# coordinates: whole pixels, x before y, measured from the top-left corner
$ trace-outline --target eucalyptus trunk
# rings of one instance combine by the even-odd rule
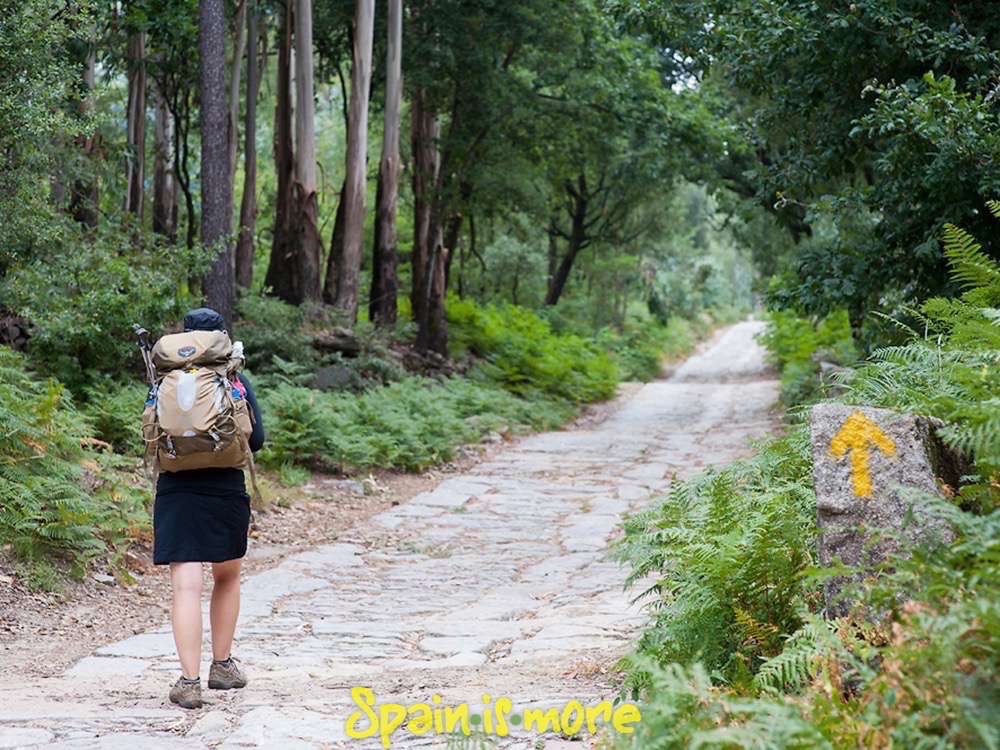
[[[299,301],[297,293],[298,283],[298,263],[291,228],[292,178],[294,163],[292,140],[291,63],[291,48],[293,17],[292,5],[288,3],[282,19],[279,34],[279,44],[277,60],[277,81],[274,132],[274,158],[277,184],[275,214],[270,258],[265,283],[277,297],[292,303]]]
[[[246,0],[248,5],[246,18],[248,43],[246,100],[244,134],[244,183],[241,204],[235,263],[236,284],[241,288],[248,289],[252,284],[255,251],[254,240],[257,208],[256,203],[256,175],[257,159],[256,136],[256,106],[260,82],[257,53],[258,31],[256,0]]]
[[[157,92],[154,131],[154,160],[152,229],[155,233],[165,236],[170,243],[175,243],[177,235],[177,187],[174,172],[174,158],[173,149],[175,124],[171,113],[163,96]]]
[[[247,47],[247,32],[246,25],[248,0],[239,0],[234,21],[234,39],[229,92],[229,112],[227,120],[227,136],[230,173],[230,190],[234,195],[238,151],[239,129],[240,95],[242,71],[242,60]]]
[[[318,227],[318,208],[315,148],[312,24],[312,0],[297,0],[294,20],[295,32],[295,166],[292,190],[291,222],[294,246],[297,251],[299,287],[296,291],[296,302],[319,301],[321,297],[321,270],[322,242]]]
[[[126,188],[123,208],[125,212],[136,215],[141,223],[143,208],[143,197],[145,138],[146,73],[145,66],[145,33],[132,31],[127,40],[128,90],[126,119],[127,123],[126,143],[127,149]]]
[[[381,327],[390,327],[395,324],[397,317],[396,299],[398,291],[397,264],[397,230],[396,225],[399,184],[400,154],[400,117],[402,82],[401,53],[402,39],[402,0],[387,0],[387,28],[386,81],[383,138],[376,199],[377,207],[373,253],[372,281],[369,305],[369,318]]]
[[[226,124],[228,115],[226,103],[225,54],[226,25],[224,0],[200,0],[200,27],[199,31],[200,79],[201,181],[202,212],[201,235],[203,244],[216,250],[216,257],[202,284],[206,304],[221,313],[231,331],[235,294],[232,247],[229,242],[232,214],[231,178],[229,171]]]
[[[361,268],[363,229],[365,212],[368,106],[371,78],[374,14],[374,0],[356,0],[355,13],[346,167],[346,188],[344,198],[344,246],[337,270],[338,276],[336,306],[352,324],[357,319],[359,277]]]
[[[414,232],[411,259],[411,303],[413,318],[418,327],[418,333],[423,330],[426,334],[430,272],[429,267],[433,248],[439,243],[439,232],[432,218],[434,197],[440,163],[437,145],[440,129],[436,114],[426,106],[426,93],[419,89],[414,93],[411,109],[411,148],[413,161],[412,188],[414,199]],[[422,342],[418,334],[418,345]]]

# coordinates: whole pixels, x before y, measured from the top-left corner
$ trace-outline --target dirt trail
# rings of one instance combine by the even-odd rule
[[[731,327],[666,380],[646,384],[614,414],[593,428],[539,434],[501,451],[469,473],[455,476],[341,536],[338,542],[292,555],[277,567],[247,578],[235,653],[247,667],[251,684],[243,691],[205,691],[206,705],[201,711],[186,712],[166,702],[166,691],[178,672],[168,625],[102,647],[54,678],[24,682],[6,674],[0,686],[0,747],[142,748],[247,748],[382,747],[375,740],[347,740],[344,721],[355,708],[348,691],[357,684],[372,687],[381,703],[421,703],[437,692],[445,705],[480,705],[484,693],[510,697],[516,710],[529,706],[560,706],[573,699],[589,703],[614,694],[611,669],[644,622],[621,588],[626,571],[606,559],[606,550],[623,514],[638,508],[668,487],[672,479],[748,453],[748,440],[771,430],[777,390],[754,338],[762,324],[748,321]],[[419,737],[400,731],[393,736],[393,747],[444,745],[440,736]],[[530,748],[538,737],[516,729],[503,745]],[[563,742],[549,738],[546,748]]]

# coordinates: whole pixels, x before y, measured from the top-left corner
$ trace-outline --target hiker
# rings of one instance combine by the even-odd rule
[[[187,709],[202,706],[200,675],[202,640],[202,563],[212,563],[213,584],[210,611],[213,657],[207,685],[213,689],[243,688],[248,680],[230,652],[239,611],[241,563],[246,551],[252,509],[242,466],[252,467],[252,456],[264,443],[263,421],[250,381],[230,364],[234,351],[242,364],[242,346],[232,347],[221,315],[209,307],[189,311],[184,319],[184,334],[162,337],[151,351],[156,380],[147,405],[147,419],[154,425],[155,437],[145,436],[155,455],[158,473],[153,516],[155,565],[169,565],[172,590],[171,622],[182,674],[168,694],[171,701]],[[239,405],[246,427],[224,433],[221,427],[206,432],[216,440],[215,449],[192,454],[173,447],[195,432],[187,429],[171,440],[166,411],[169,397],[188,411],[220,409],[219,404]],[[178,457],[208,467],[177,470],[182,464]],[[226,436],[235,454],[220,449],[219,434]],[[217,332],[221,335],[199,334],[181,338],[193,332]],[[208,406],[195,405],[195,399],[205,399]],[[232,412],[227,412],[230,426],[236,422]],[[163,373],[179,373],[171,382]],[[181,342],[171,351],[169,340]],[[179,466],[169,466],[171,459],[178,460]],[[170,360],[177,355],[190,361]],[[229,358],[219,366],[219,357]]]

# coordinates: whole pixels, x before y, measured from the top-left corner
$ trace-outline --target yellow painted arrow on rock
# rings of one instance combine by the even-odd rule
[[[851,475],[854,494],[859,497],[868,498],[872,496],[872,483],[869,465],[870,446],[874,445],[886,456],[895,456],[896,446],[893,440],[881,430],[879,426],[860,411],[854,411],[844,422],[832,439],[830,445],[830,453],[837,458],[841,458],[850,451]]]

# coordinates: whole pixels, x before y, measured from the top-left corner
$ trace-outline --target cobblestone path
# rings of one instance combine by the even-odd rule
[[[673,479],[748,453],[750,440],[771,430],[777,387],[764,368],[761,350],[753,338],[762,324],[747,322],[732,326],[667,379],[646,384],[616,412],[594,428],[539,434],[520,441],[464,475],[457,476],[352,530],[337,543],[293,555],[276,568],[247,578],[235,652],[251,675],[244,691],[205,691],[206,707],[192,713],[170,705],[165,693],[179,671],[168,625],[104,646],[57,677],[26,684],[9,674],[0,682],[0,747],[51,747],[137,749],[382,747],[377,741],[347,740],[344,721],[355,708],[348,691],[357,684],[372,687],[380,702],[416,703],[438,693],[446,705],[482,703],[484,694],[510,697],[515,707],[561,705],[572,699],[588,702],[615,695],[611,670],[644,620],[621,587],[626,572],[605,557],[621,518],[667,488]],[[441,736],[416,737],[399,730],[393,737],[393,747],[444,745]],[[538,738],[516,730],[503,744],[528,749]],[[551,749],[565,742],[550,736],[545,745]]]

